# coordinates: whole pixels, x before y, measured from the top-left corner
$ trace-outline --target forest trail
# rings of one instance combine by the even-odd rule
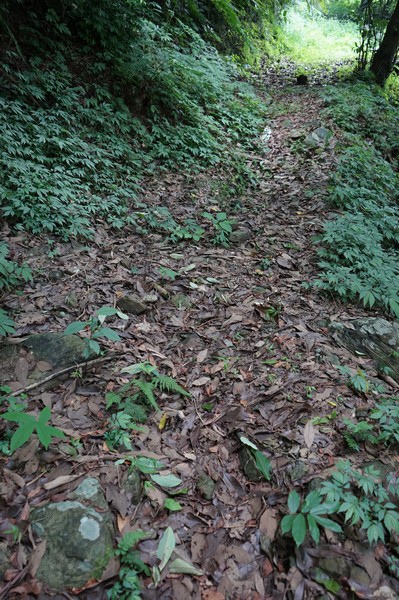
[[[203,571],[203,576],[173,575],[162,578],[157,589],[151,588],[151,577],[143,577],[143,598],[220,600],[224,598],[282,600],[295,589],[295,600],[328,597],[314,573],[323,561],[345,571],[346,582],[339,598],[360,597],[373,578],[383,574],[371,551],[365,552],[349,540],[339,550],[333,533],[317,550],[301,549],[289,566],[288,558],[295,555],[292,540],[282,537],[276,526],[292,485],[303,486],[315,477],[324,477],[343,447],[334,426],[333,411],[349,415],[359,402],[329,359],[332,355],[354,368],[361,366],[373,373],[370,361],[336,347],[326,325],[329,319],[340,321],[366,314],[361,308],[345,307],[301,286],[317,274],[317,254],[312,240],[331,210],[326,204],[327,188],[340,134],[322,115],[322,101],[316,87],[294,86],[276,90],[271,98],[271,117],[265,122],[264,141],[267,150],[263,156],[253,155],[253,165],[261,180],[258,190],[234,199],[225,193],[226,181],[212,173],[189,177],[170,173],[158,181],[146,181],[143,198],[150,207],[166,206],[177,220],[207,211],[227,213],[236,223],[229,248],[214,247],[209,240],[175,244],[159,233],[118,235],[100,225],[93,244],[56,243],[57,257],[50,257],[45,237],[23,235],[7,239],[15,257],[23,251],[34,271],[41,273],[22,297],[10,294],[7,305],[19,309],[19,336],[62,330],[72,321],[84,319],[100,306],[109,306],[134,293],[144,302],[145,311],[118,325],[121,342],[113,346],[115,358],[90,370],[66,374],[56,388],[31,390],[30,402],[51,406],[54,424],[76,438],[77,456],[68,456],[63,445],[39,453],[34,444],[17,451],[7,465],[11,523],[23,506],[33,508],[45,502],[65,499],[81,479],[66,483],[60,478],[75,475],[98,478],[122,534],[132,528],[153,532],[153,536],[139,545],[144,562],[152,565],[159,540],[158,532],[171,526],[181,556]],[[105,409],[105,392],[116,392],[127,380],[120,370],[128,365],[148,361],[170,375],[192,395],[189,399],[160,395],[160,413],[153,413],[141,431],[133,434],[133,453],[162,460],[165,472],[179,476],[186,492],[176,497],[184,508],[176,513],[162,508],[167,492],[157,488],[134,505],[126,485],[126,467],[115,466],[115,460],[130,453],[110,451],[103,439],[109,417]],[[259,446],[272,463],[270,482],[252,470],[240,436]],[[29,356],[21,356],[13,388],[26,387]],[[102,600],[108,581],[81,592],[78,598]],[[18,585],[28,593],[33,581],[28,578]],[[356,554],[358,578],[348,565]],[[324,416],[323,424],[313,425],[312,418]],[[20,487],[20,477],[29,480],[29,487]]]

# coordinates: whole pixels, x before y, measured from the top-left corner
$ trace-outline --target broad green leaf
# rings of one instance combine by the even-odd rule
[[[256,449],[255,454],[255,465],[256,467],[265,478],[266,480],[270,480],[271,465],[270,460],[266,457],[265,457],[263,453]]]
[[[165,531],[159,543],[156,554],[157,558],[161,561],[159,567],[160,571],[162,571],[168,562],[175,548],[176,542],[175,538],[174,533],[171,527],[168,527]]]
[[[300,505],[300,497],[297,491],[296,490],[292,490],[289,495],[288,500],[288,508],[290,512],[291,513],[295,513],[297,512]]]
[[[11,439],[10,446],[10,450],[13,452],[27,442],[33,433],[35,429],[35,421],[31,421],[31,422],[20,425],[13,435]]]
[[[89,339],[88,342],[88,348],[93,352],[98,355],[101,351],[101,347],[100,347],[99,343],[92,339]]]
[[[302,511],[305,512],[311,512],[320,505],[322,501],[322,497],[319,491],[318,490],[314,490],[307,495],[304,501]]]
[[[68,325],[64,332],[64,335],[68,335],[76,333],[85,329],[89,324],[89,322],[84,322],[78,321],[72,323]]]
[[[99,316],[104,316],[104,317],[108,316],[112,316],[117,314],[119,310],[113,307],[109,307],[105,306],[97,310],[96,314],[99,318]]]
[[[295,542],[298,547],[302,544],[305,538],[306,534],[306,522],[305,518],[303,514],[297,514],[293,520],[292,529],[292,535]]]
[[[112,341],[120,341],[120,337],[117,332],[110,328],[106,327],[101,327],[93,336],[93,338],[99,338],[104,337],[109,340]]]
[[[186,574],[195,576],[199,576],[203,575],[203,571],[198,569],[191,564],[187,562],[180,558],[177,558],[170,564],[169,569],[170,573],[182,574]]]
[[[182,505],[178,502],[171,498],[166,498],[164,502],[164,507],[168,509],[169,511],[174,512],[182,510]]]
[[[151,474],[156,473],[164,468],[164,465],[159,461],[155,459],[140,456],[134,459],[134,466],[138,469],[145,474]]]
[[[37,422],[36,429],[38,437],[42,445],[47,449],[50,444],[53,437],[59,437],[64,438],[65,434],[57,428],[49,426],[45,424]]]
[[[176,487],[182,483],[181,479],[172,474],[166,475],[150,474],[151,479],[156,483],[162,487],[167,488],[171,488]]]
[[[309,511],[313,515],[334,514],[333,513],[337,512],[339,506],[339,502],[338,501],[336,502],[331,502],[323,503],[318,506],[316,506]]]
[[[340,525],[334,521],[328,518],[317,515],[313,515],[314,518],[317,523],[323,527],[324,527],[334,532],[342,532],[342,529]]]
[[[157,371],[156,367],[155,367],[149,363],[136,363],[131,365],[130,365],[121,369],[121,373],[127,373],[133,375],[135,375],[143,372],[148,374],[152,374],[152,373]]]
[[[399,528],[398,513],[395,511],[388,511],[385,515],[384,520],[384,524],[389,533],[395,532],[399,532]]]
[[[9,411],[7,412],[2,414],[1,417],[7,420],[15,422],[24,423],[31,423],[36,424],[36,419],[31,415],[25,413],[19,412]]]
[[[312,537],[316,544],[318,544],[320,539],[320,531],[316,522],[314,518],[310,513],[308,516],[307,514],[307,519],[309,531]]]
[[[286,515],[282,518],[281,523],[281,529],[283,534],[285,534],[291,531],[294,520],[296,516],[296,514],[289,514],[291,515]]]
[[[51,411],[50,407],[46,406],[40,411],[38,418],[38,423],[42,424],[40,425],[45,425],[50,420],[51,416]]]

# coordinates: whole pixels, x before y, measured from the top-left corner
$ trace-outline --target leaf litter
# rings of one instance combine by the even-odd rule
[[[335,163],[334,140],[320,151],[295,150],[293,132],[302,132],[321,125],[321,99],[315,91],[290,89],[275,93],[275,102],[284,101],[288,109],[269,120],[265,157],[250,159],[261,180],[258,188],[235,199],[223,194],[224,177],[216,171],[196,176],[168,175],[145,183],[145,203],[152,208],[163,205],[181,222],[205,210],[224,211],[252,233],[249,238],[225,248],[211,246],[211,235],[199,242],[172,243],[160,232],[116,234],[99,225],[94,242],[85,247],[76,242],[54,244],[60,255],[50,260],[45,238],[27,235],[7,239],[15,255],[23,255],[36,275],[21,297],[10,293],[5,300],[6,307],[17,312],[17,341],[31,334],[63,331],[70,322],[88,319],[99,307],[116,305],[120,297],[133,294],[142,300],[145,310],[113,325],[122,340],[114,345],[106,341],[112,360],[93,362],[90,367],[64,371],[59,377],[29,391],[29,408],[36,416],[44,406],[51,408],[53,423],[75,442],[72,446],[63,440],[43,450],[34,437],[2,462],[3,479],[0,486],[2,535],[12,548],[1,598],[50,598],[35,577],[45,547],[35,542],[29,527],[29,511],[52,501],[62,501],[87,476],[99,478],[121,535],[136,528],[150,533],[151,537],[137,544],[144,562],[153,566],[158,555],[159,582],[155,590],[149,577],[143,577],[143,599],[268,599],[333,597],[317,574],[319,562],[344,553],[367,575],[375,590],[385,582],[376,556],[349,539],[341,547],[331,532],[316,549],[305,545],[297,551],[277,528],[291,489],[324,477],[344,449],[334,421],[327,418],[333,409],[348,416],[362,401],[347,387],[329,357],[373,373],[371,361],[336,347],[327,329],[328,319],[341,320],[365,315],[361,308],[341,305],[303,289],[302,283],[316,273],[316,255],[311,239],[330,212],[325,203],[329,174]],[[105,396],[128,381],[122,371],[125,366],[147,361],[172,377],[192,395],[188,398],[163,392],[159,399],[160,412],[154,412],[138,432],[132,432],[133,451],[112,451],[103,440],[109,419]],[[147,478],[153,481],[146,494],[134,499],[127,484],[129,460],[139,456],[160,460],[163,469]],[[45,361],[34,362],[30,353],[22,350],[9,383],[14,390],[26,389],[31,373],[37,368],[45,378],[52,367]],[[252,478],[243,469],[241,435],[271,463],[271,478]],[[364,583],[343,577],[339,598],[372,598]],[[106,599],[106,577],[79,594],[80,599]],[[165,510],[164,503],[174,489],[181,510]],[[22,538],[14,542],[10,531],[17,526]],[[314,425],[314,417],[327,417],[321,425]],[[68,590],[63,597],[76,598],[75,594]]]

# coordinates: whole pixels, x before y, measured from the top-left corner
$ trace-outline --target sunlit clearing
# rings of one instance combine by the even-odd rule
[[[289,9],[284,30],[285,43],[287,47],[289,56],[300,65],[317,65],[321,63],[335,63],[339,61],[347,61],[356,59],[355,46],[359,38],[355,23],[326,17],[319,11],[310,8],[304,3],[300,3]]]

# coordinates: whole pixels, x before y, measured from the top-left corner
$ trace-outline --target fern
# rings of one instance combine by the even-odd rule
[[[159,411],[159,407],[156,401],[153,391],[155,387],[154,383],[141,379],[137,379],[139,380],[134,381],[134,387],[138,388],[142,393],[143,398],[157,411]]]
[[[189,397],[190,395],[185,389],[178,384],[174,378],[164,375],[160,374],[155,377],[153,381],[156,387],[157,387],[163,391],[178,393],[183,396]]]

